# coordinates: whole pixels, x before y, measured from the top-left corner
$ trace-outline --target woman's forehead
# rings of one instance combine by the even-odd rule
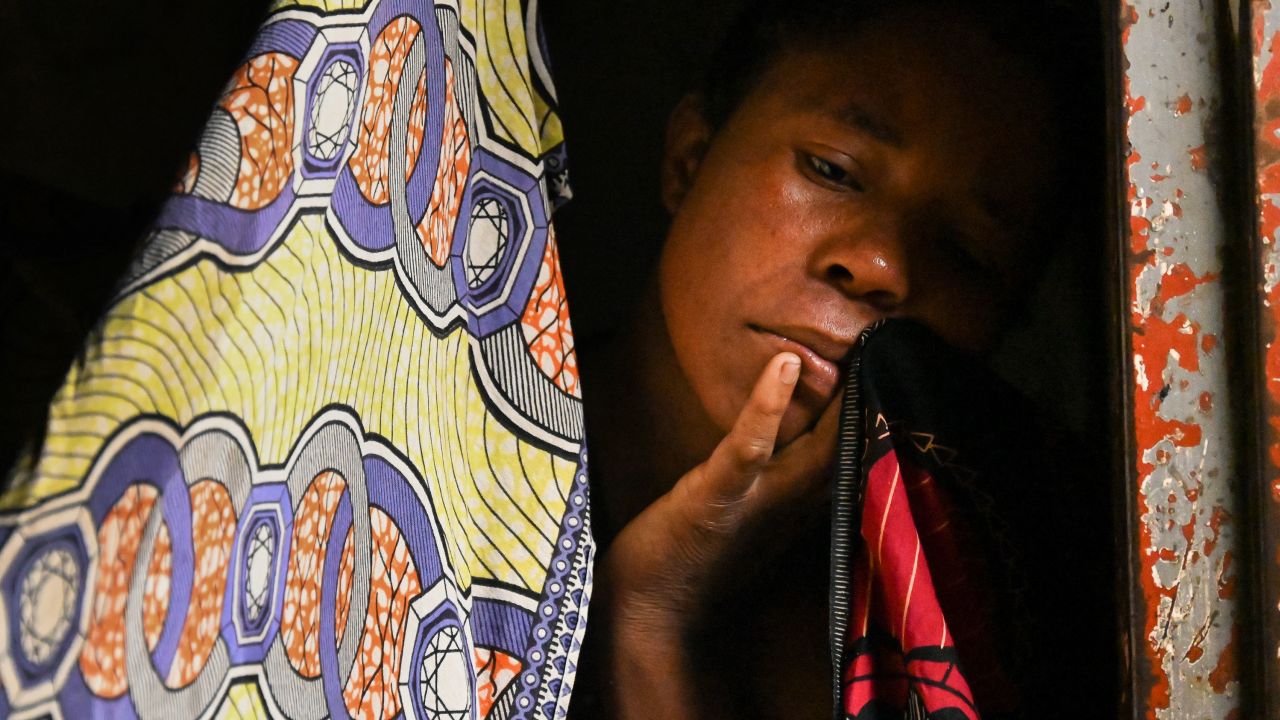
[[[1036,75],[1019,68],[996,64],[1001,58],[998,48],[987,48],[990,58],[976,58],[962,68],[956,58],[919,55],[898,63],[867,46],[850,43],[843,47],[813,47],[786,53],[775,62],[743,105],[748,112],[764,110],[763,116],[781,122],[809,117],[837,122],[892,147],[930,147],[939,152],[955,150],[964,154],[1024,151],[1038,153],[1052,148],[1054,131],[1050,116],[1048,90]]]
[[[910,33],[877,22],[866,26],[845,38],[785,47],[763,75],[757,89],[786,97],[789,104],[800,110],[822,110],[873,129],[888,130],[888,125],[937,120],[942,109],[991,120],[1017,112],[1034,121],[1037,107],[1043,112],[1049,93],[1041,77],[1017,57],[990,41],[976,25],[929,26]]]

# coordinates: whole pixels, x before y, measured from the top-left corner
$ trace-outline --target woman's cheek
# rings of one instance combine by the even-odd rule
[[[978,287],[972,283],[953,283],[941,283],[930,293],[931,297],[923,316],[915,319],[930,328],[949,344],[970,352],[982,352],[989,349],[994,343],[999,329],[1000,305],[999,298],[988,289]]]

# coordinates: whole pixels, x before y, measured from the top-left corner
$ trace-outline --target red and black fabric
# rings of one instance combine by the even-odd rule
[[[1086,493],[1099,478],[1087,452],[1042,427],[1028,403],[975,359],[953,350],[918,325],[890,321],[865,333],[850,371],[841,424],[841,446],[833,500],[831,630],[836,720],[968,720],[1025,717],[1093,717],[1110,693],[1109,539],[1103,501]]]

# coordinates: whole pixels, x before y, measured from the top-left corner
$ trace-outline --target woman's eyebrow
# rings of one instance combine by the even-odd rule
[[[903,147],[904,143],[901,136],[894,127],[874,115],[855,103],[849,102],[837,107],[829,109],[828,113],[833,119],[854,129],[863,132],[884,143],[897,147]]]

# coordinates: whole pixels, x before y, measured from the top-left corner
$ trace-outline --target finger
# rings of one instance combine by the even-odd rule
[[[824,497],[829,484],[839,431],[839,423],[843,397],[842,392],[829,404],[811,430],[798,437],[778,452],[767,474],[763,476],[756,490],[761,508],[789,502],[806,502]]]
[[[779,428],[800,372],[800,358],[790,352],[773,357],[761,374],[735,424],[708,459],[681,478],[670,491],[657,499],[625,527],[609,552],[611,573],[635,595],[650,595],[648,588],[661,588],[660,597],[650,599],[680,604],[692,589],[701,587],[706,574],[727,549],[744,518],[745,496],[770,460]]]
[[[780,424],[788,406],[800,372],[800,358],[793,353],[780,353],[767,364],[729,434],[722,440],[706,463],[686,477],[688,494],[686,498],[693,508],[726,506],[740,500],[751,487],[773,455]]]

